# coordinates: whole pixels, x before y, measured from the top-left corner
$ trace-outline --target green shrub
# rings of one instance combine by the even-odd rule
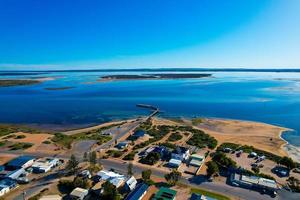
[[[24,135],[19,135],[14,138],[16,139],[23,139],[27,137]]]
[[[31,143],[14,143],[13,145],[9,146],[10,150],[22,150],[27,149],[33,146],[33,144]]]
[[[176,133],[172,133],[167,140],[171,142],[177,141],[182,139],[183,136],[178,132],[174,132]]]

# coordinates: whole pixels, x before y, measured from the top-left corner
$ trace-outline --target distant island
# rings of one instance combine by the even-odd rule
[[[40,80],[36,80],[20,79],[3,79],[1,80],[0,78],[0,87],[7,87],[14,86],[29,85],[41,83],[41,81]]]
[[[194,79],[201,78],[209,77],[212,75],[210,74],[182,74],[174,73],[170,73],[168,74],[151,74],[133,75],[109,75],[101,77],[100,81],[104,81],[121,80],[146,80],[150,79],[153,80],[158,79],[156,80],[165,79],[187,79],[196,78]]]
[[[67,87],[58,87],[48,88],[44,88],[47,90],[66,90],[74,88],[75,87],[69,86],[65,86]]]

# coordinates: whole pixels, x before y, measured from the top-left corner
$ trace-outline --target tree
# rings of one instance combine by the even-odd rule
[[[279,164],[286,166],[288,169],[292,169],[296,167],[296,163],[290,158],[286,156],[285,156],[279,160]]]
[[[87,152],[84,152],[83,159],[85,161],[89,160],[88,159],[88,157],[87,159],[88,155]]]
[[[156,162],[160,160],[160,154],[157,152],[150,152],[146,157],[141,160],[142,163],[150,165],[154,165]]]
[[[148,170],[142,171],[142,178],[146,183],[149,179],[150,180],[152,172],[150,169]]]
[[[213,161],[210,161],[206,163],[207,167],[207,176],[210,177],[218,173],[219,172],[219,168],[217,164]]]
[[[85,179],[81,177],[75,177],[73,181],[74,188],[78,187],[87,189],[91,186],[90,185],[87,179]]]
[[[102,198],[100,199],[109,200],[118,200],[120,197],[118,192],[116,188],[113,184],[108,181],[107,181],[102,185],[103,191]]]
[[[133,174],[133,164],[130,162],[128,165],[127,169],[128,171],[127,172],[128,176],[132,176]]]
[[[70,173],[75,174],[78,170],[78,168],[79,162],[73,154],[72,154],[67,164],[66,168]]]
[[[173,186],[176,184],[181,176],[181,173],[176,170],[174,170],[170,173],[165,175],[165,178],[168,183]]]
[[[94,151],[90,153],[89,156],[89,161],[90,163],[95,165],[97,162],[97,155],[95,151]]]

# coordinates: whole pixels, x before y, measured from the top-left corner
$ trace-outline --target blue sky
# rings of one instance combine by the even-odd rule
[[[0,69],[62,69],[115,68],[176,67],[234,67],[257,68],[300,68],[300,1],[296,0],[191,0],[105,0],[20,0],[0,0]]]

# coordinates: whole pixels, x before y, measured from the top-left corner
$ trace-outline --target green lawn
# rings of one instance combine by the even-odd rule
[[[191,193],[195,193],[200,194],[213,198],[220,200],[230,200],[230,198],[224,195],[208,191],[203,189],[195,188],[191,188]]]

